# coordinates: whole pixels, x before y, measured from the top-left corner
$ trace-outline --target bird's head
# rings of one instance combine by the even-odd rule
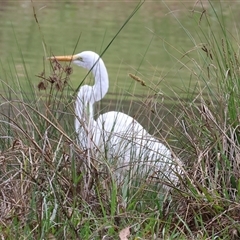
[[[84,51],[82,52],[74,55],[62,56],[54,56],[47,59],[51,60],[55,60],[54,59],[58,61],[72,62],[77,65],[81,67],[85,68],[89,70],[92,69],[92,68],[99,59],[100,62],[100,58],[98,54],[94,52],[90,51]]]
[[[109,83],[107,70],[103,61],[97,53],[90,51],[84,51],[78,54],[67,56],[54,56],[47,59],[51,60],[55,60],[59,61],[72,62],[77,65],[91,71],[95,79],[95,84],[93,85],[93,89],[94,93],[91,97],[89,101],[93,103],[102,99],[108,91]]]

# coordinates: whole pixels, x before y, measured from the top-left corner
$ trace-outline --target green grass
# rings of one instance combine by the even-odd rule
[[[195,87],[185,86],[187,98],[181,99],[176,94],[177,105],[165,110],[168,116],[162,116],[158,108],[167,98],[158,86],[142,86],[150,90],[149,98],[139,104],[138,114],[152,111],[153,118],[169,129],[162,140],[167,145],[166,138],[173,152],[184,162],[184,173],[180,178],[177,187],[169,183],[173,190],[169,192],[159,190],[160,179],[152,182],[148,177],[133,182],[130,189],[127,184],[120,186],[114,179],[111,165],[107,159],[101,163],[93,159],[89,162],[85,152],[76,145],[73,123],[74,113],[73,107],[74,97],[68,82],[72,72],[70,66],[62,66],[54,61],[51,66],[51,72],[48,77],[44,71],[39,76],[38,91],[27,78],[31,91],[31,96],[25,93],[20,81],[18,83],[20,91],[16,91],[7,82],[15,78],[17,71],[4,76],[1,82],[4,93],[1,97],[0,126],[0,165],[0,202],[1,206],[0,223],[0,235],[2,239],[105,239],[118,239],[119,232],[126,227],[131,227],[131,235],[128,239],[238,239],[240,232],[240,206],[239,123],[240,67],[237,47],[239,40],[233,38],[221,17],[210,4],[211,17],[206,13],[200,15],[204,28],[199,25],[198,31],[203,38],[198,42],[194,39],[196,47],[184,53],[182,58],[178,59],[185,71],[189,71],[190,80],[196,83]],[[217,23],[222,28],[221,38],[215,34],[214,27]],[[150,124],[158,136],[162,135],[159,125]],[[173,121],[173,126],[166,121],[170,115]],[[187,30],[180,24],[184,32]],[[212,22],[212,15],[216,21]]]

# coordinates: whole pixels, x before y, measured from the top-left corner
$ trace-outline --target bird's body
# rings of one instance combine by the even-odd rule
[[[141,174],[146,173],[151,174],[155,174],[171,181],[176,182],[180,170],[178,165],[180,161],[176,158],[172,157],[171,151],[159,141],[148,133],[135,119],[123,113],[114,111],[108,112],[99,116],[95,122],[94,117],[93,107],[94,103],[102,99],[108,91],[109,84],[108,75],[104,62],[95,52],[87,51],[72,56],[53,57],[60,61],[71,61],[77,65],[92,71],[96,83],[92,86],[85,85],[81,87],[78,93],[75,105],[75,129],[78,135],[78,143],[82,148],[99,153],[110,161],[116,161],[116,169],[118,180],[124,180],[124,172],[128,171],[132,171],[131,176],[137,172]]]
[[[100,129],[99,132],[101,132],[100,138],[97,139],[98,143],[103,144],[102,149],[107,149],[108,156],[106,157],[109,159],[117,159],[116,169],[115,169],[118,174],[118,179],[124,180],[124,172],[129,173],[131,170],[131,176],[136,175],[151,175],[159,178],[161,175],[161,180],[166,179],[176,183],[177,179],[176,172],[180,172],[178,168],[178,163],[174,161],[173,155],[167,147],[152,136],[133,118],[123,113],[112,111],[99,116],[96,122],[96,127],[93,129]],[[179,161],[176,157],[175,161]]]

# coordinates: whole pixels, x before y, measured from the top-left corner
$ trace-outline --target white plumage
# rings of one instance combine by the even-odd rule
[[[165,181],[166,180],[176,183],[181,172],[180,168],[181,163],[178,158],[174,157],[168,148],[154,137],[149,134],[135,119],[121,112],[111,111],[99,116],[95,122],[94,117],[94,103],[102,99],[108,91],[109,83],[107,70],[103,61],[98,54],[91,51],[86,51],[72,56],[66,56],[52,57],[60,61],[70,61],[79,66],[91,70],[96,83],[92,86],[85,85],[81,87],[78,93],[75,105],[75,112],[76,116],[75,123],[75,128],[78,135],[78,141],[80,146],[90,152],[99,153],[103,156],[106,152],[106,159],[113,162],[116,161],[116,171],[118,180],[122,181],[131,170],[130,176],[137,174],[144,175],[153,175],[160,178]]]

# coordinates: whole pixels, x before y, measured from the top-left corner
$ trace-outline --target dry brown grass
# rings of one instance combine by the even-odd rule
[[[222,237],[229,235],[231,239],[238,239],[240,235],[239,223],[240,221],[239,185],[240,173],[240,148],[238,142],[238,130],[233,126],[229,125],[227,119],[228,113],[223,117],[222,112],[227,113],[228,109],[226,104],[218,105],[210,100],[205,101],[206,97],[200,96],[193,101],[200,102],[195,105],[192,101],[191,104],[182,102],[182,109],[184,113],[184,118],[179,124],[179,129],[181,129],[182,143],[185,142],[185,147],[181,144],[185,150],[184,157],[185,165],[185,169],[187,173],[186,178],[181,183],[180,191],[174,192],[173,197],[178,204],[176,214],[173,218],[174,227],[181,231],[187,235],[190,233],[201,238],[214,234]],[[219,108],[219,105],[224,106],[224,109]]]

